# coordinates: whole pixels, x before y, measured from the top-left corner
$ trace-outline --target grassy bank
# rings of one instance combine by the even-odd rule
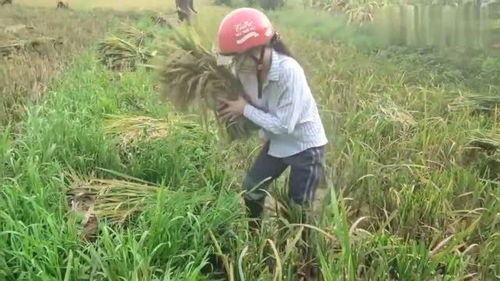
[[[75,55],[89,47],[97,40],[103,37],[105,33],[112,26],[117,24],[119,20],[130,21],[134,14],[102,12],[75,12],[71,11],[40,8],[23,8],[17,5],[11,6],[7,5],[0,8],[0,124],[4,125],[12,121],[17,121],[24,111],[23,106],[30,102],[36,101],[49,86],[58,73],[64,69]]]
[[[223,166],[215,165],[219,158],[214,148],[216,139],[214,134],[196,125],[168,127],[169,134],[158,141],[143,141],[141,150],[137,151],[120,149],[115,139],[105,135],[104,124],[108,114],[160,116],[166,118],[166,109],[156,104],[150,75],[144,71],[124,75],[121,79],[98,64],[93,49],[76,59],[72,66],[51,89],[43,103],[32,107],[22,125],[23,131],[12,147],[2,147],[4,168],[2,182],[2,232],[0,262],[0,275],[7,280],[23,279],[36,280],[118,280],[123,277],[129,280],[155,280],[153,276],[162,276],[163,281],[170,273],[173,279],[198,275],[194,270],[202,265],[210,248],[209,238],[200,230],[217,228],[241,213],[236,194],[224,191],[228,177]],[[70,179],[66,173],[71,172],[81,177],[91,176],[92,171],[105,178],[113,178],[113,175],[99,170],[104,168],[140,178],[161,186],[147,212],[137,218],[131,226],[113,228],[105,223],[99,224],[99,239],[93,244],[85,243],[79,236],[80,219],[76,212],[71,211],[71,203],[65,198]],[[212,199],[207,206],[207,197]],[[124,151],[129,157],[121,156]]]

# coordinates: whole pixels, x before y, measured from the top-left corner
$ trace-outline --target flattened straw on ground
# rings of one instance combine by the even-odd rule
[[[489,112],[499,110],[500,106],[500,96],[491,94],[492,95],[471,94],[467,94],[461,96],[457,98],[449,105],[452,110],[463,110],[463,108],[467,108],[471,109],[475,111],[484,112]]]
[[[119,139],[119,147],[125,149],[128,147],[133,147],[137,146],[139,142],[145,141],[149,141],[166,137],[174,126],[181,126],[191,128],[196,126],[196,124],[184,118],[178,117],[177,116],[166,119],[156,118],[145,116],[112,115],[111,115],[108,115],[104,125],[107,135]]]
[[[20,51],[36,50],[39,46],[51,46],[49,45],[55,46],[63,43],[60,39],[48,37],[40,37],[35,39],[25,40],[11,40],[4,43],[0,45],[0,56],[7,56],[13,53]]]
[[[116,223],[123,223],[132,215],[143,210],[155,200],[159,187],[157,186],[142,184],[129,181],[110,179],[101,179],[95,178],[81,179],[74,177],[67,194],[69,201],[75,206],[80,206],[76,209],[83,211],[90,217],[95,216],[99,218],[105,218]]]

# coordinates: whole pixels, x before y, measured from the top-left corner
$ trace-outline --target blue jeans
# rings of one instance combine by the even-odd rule
[[[324,175],[324,147],[318,147],[310,148],[299,153],[282,159],[268,155],[269,143],[268,141],[257,157],[251,168],[248,172],[243,182],[243,186],[246,190],[244,198],[252,218],[259,218],[262,212],[267,191],[272,181],[277,178],[290,166],[290,173],[288,191],[288,196],[290,200],[297,204],[302,205],[314,200],[316,189],[320,183]]]

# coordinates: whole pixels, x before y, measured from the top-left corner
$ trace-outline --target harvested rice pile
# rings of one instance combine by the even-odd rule
[[[159,187],[151,185],[141,184],[129,181],[110,179],[96,179],[98,178],[82,179],[74,178],[69,190],[67,194],[74,210],[85,210],[87,218],[93,216],[105,218],[116,223],[122,223],[133,214],[141,211],[155,200]]]
[[[131,159],[135,157],[149,145],[146,144],[151,144],[158,140],[166,138],[176,133],[175,131],[179,129],[188,129],[191,134],[197,134],[192,129],[202,130],[200,125],[188,119],[187,116],[170,116],[167,118],[156,118],[145,116],[115,115],[108,115],[104,124],[104,128],[107,136],[115,141],[122,160]]]
[[[468,94],[456,98],[450,105],[451,110],[463,110],[463,108],[468,108],[475,111],[480,112],[488,112],[497,111],[500,107],[500,96],[494,95],[469,94]]]
[[[118,32],[119,35],[113,35],[109,36],[100,43],[98,49],[100,62],[114,70],[135,70],[138,65],[147,63],[151,58],[155,56],[156,52],[148,49],[147,42],[153,39],[153,33],[145,32],[131,26],[123,26]]]
[[[69,189],[67,192],[67,197],[72,213],[82,217],[80,224],[81,228],[80,235],[82,239],[89,240],[93,240],[96,238],[98,219],[106,219],[113,223],[122,224],[133,215],[144,211],[146,207],[154,203],[157,195],[160,189],[156,186],[128,181],[112,179],[104,179],[92,178],[82,179],[72,175],[72,181]]]
[[[134,147],[142,141],[166,137],[172,125],[178,121],[173,119],[168,120],[155,118],[144,116],[125,116],[109,115],[105,125],[106,132],[109,136],[118,138],[119,140],[118,146],[123,150],[130,147]]]
[[[81,230],[80,236],[86,240],[92,240],[96,237],[98,220],[107,220],[109,223],[122,225],[132,220],[134,216],[142,213],[152,206],[154,207],[161,192],[167,196],[182,196],[186,197],[195,196],[205,202],[213,200],[211,196],[202,193],[198,194],[194,193],[196,191],[172,191],[168,188],[151,184],[138,179],[130,178],[130,180],[105,179],[90,177],[84,178],[71,175],[70,178],[71,183],[69,189],[66,194],[72,213],[82,218],[80,222]]]

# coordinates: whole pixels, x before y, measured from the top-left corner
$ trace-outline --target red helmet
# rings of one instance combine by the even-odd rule
[[[271,23],[267,16],[258,10],[250,8],[240,8],[231,12],[225,16],[220,25],[218,33],[218,50],[220,54],[229,55],[240,54],[254,47],[260,46],[268,44],[274,35],[274,31]]]

